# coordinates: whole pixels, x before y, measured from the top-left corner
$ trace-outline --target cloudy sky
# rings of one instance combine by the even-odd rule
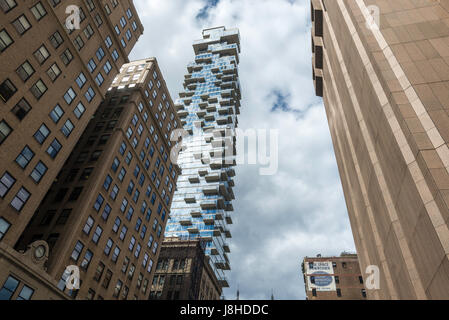
[[[209,27],[224,25],[229,28],[240,28],[242,50],[239,71],[243,99],[239,123],[240,129],[279,129],[279,168],[277,174],[270,176],[260,176],[258,165],[241,165],[236,170],[234,212],[230,255],[232,270],[229,274],[230,288],[225,290],[226,299],[235,299],[238,286],[241,299],[269,299],[273,289],[276,299],[305,299],[305,291],[300,267],[303,257],[320,253],[324,255],[338,255],[343,251],[355,251],[353,241],[325,113],[321,100],[314,96],[311,65],[310,16],[310,1],[304,0],[134,0],[146,31],[131,55],[131,60],[156,56],[174,101],[181,90],[187,64],[193,60],[192,42],[201,38],[201,29]]]

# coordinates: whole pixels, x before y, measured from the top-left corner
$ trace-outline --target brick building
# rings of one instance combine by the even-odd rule
[[[161,251],[152,282],[150,295],[150,299],[157,300],[219,300],[222,292],[221,287],[214,272],[209,263],[209,258],[205,253],[205,248],[206,244],[202,239],[188,240],[183,240],[175,238],[167,238],[162,244]]]
[[[340,257],[321,257],[321,254],[316,257],[305,257],[302,264],[302,270],[305,284],[306,296],[308,300],[362,300],[367,298],[365,287],[364,288],[363,279],[358,260],[357,255],[353,254],[342,253]]]

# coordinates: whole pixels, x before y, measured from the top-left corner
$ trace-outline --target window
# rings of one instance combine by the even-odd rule
[[[6,79],[0,85],[0,96],[4,102],[6,102],[16,93],[17,89],[12,82],[8,79]]]
[[[12,296],[13,296],[19,285],[19,281],[13,277],[11,276],[9,276],[5,282],[3,286],[0,290],[0,300],[10,300]]]
[[[51,67],[47,70],[47,74],[53,82],[58,78],[61,73],[61,71],[56,63],[52,64],[54,65],[49,66]]]
[[[100,262],[97,267],[96,272],[95,270],[94,280],[98,282],[101,278],[105,268],[105,265],[101,262]]]
[[[108,269],[106,273],[105,278],[104,278],[102,286],[107,289],[108,288],[113,274],[111,273],[113,272]]]
[[[0,6],[4,13],[6,13],[8,12],[17,6],[17,4],[15,0],[1,0],[0,2]]]
[[[93,89],[91,88],[93,87],[89,87],[86,93],[85,92],[85,97],[88,102],[91,102],[95,96],[95,93]]]
[[[33,75],[35,71],[31,64],[27,61],[25,61],[16,71],[20,78],[25,82]]]
[[[62,37],[58,31],[56,31],[49,39],[51,44],[52,44],[55,49],[57,49],[63,42],[64,41]]]
[[[50,118],[55,122],[53,123],[58,123],[60,119],[61,119],[64,114],[64,112],[62,108],[61,108],[59,104],[57,104],[50,113]]]
[[[5,141],[12,131],[11,127],[3,120],[1,121],[0,122],[0,145]]]
[[[17,300],[30,300],[33,294],[34,294],[34,290],[26,285],[24,285],[17,298]]]
[[[75,246],[73,251],[72,252],[71,257],[75,262],[78,261],[80,255],[84,247],[84,244],[79,241],[77,241],[77,244]]]
[[[65,225],[68,219],[69,218],[72,211],[72,209],[64,209],[58,218],[56,222],[56,225]]]
[[[89,266],[93,256],[93,254],[90,250],[86,250],[86,252],[82,262],[81,263],[80,268],[81,266],[81,269],[87,270]]]
[[[52,159],[56,158],[57,154],[58,154],[62,147],[62,146],[57,139],[54,139],[53,141],[47,150],[47,153]]]
[[[76,187],[76,189],[75,187],[70,195],[68,200],[70,201],[74,201],[78,200],[78,199],[81,194],[83,190],[83,187]]]
[[[363,281],[363,277],[361,276],[359,276],[359,283],[361,284],[365,283]]]
[[[312,294],[315,298],[317,296],[317,292],[315,288],[313,288],[312,290]]]
[[[41,2],[39,2],[34,6],[30,8],[32,9],[30,9],[34,16],[38,21],[44,17],[47,13]]]
[[[18,192],[11,202],[12,203],[10,203],[13,208],[19,212],[21,211],[30,197],[31,195],[26,189],[22,187]]]
[[[80,89],[83,87],[87,80],[83,72],[81,72],[75,80],[77,84]]]
[[[119,235],[120,240],[124,241],[124,239],[125,239],[128,228],[125,226],[123,226],[121,230],[120,237]]]
[[[38,101],[47,90],[47,87],[44,82],[40,79],[30,88],[30,90],[31,92]]]
[[[66,92],[64,95],[64,99],[69,106],[77,96],[75,92],[71,86]]]
[[[87,220],[83,229],[83,232],[87,235],[89,235],[92,228],[94,224],[94,220],[90,215]]]
[[[111,250],[114,243],[110,237],[107,242],[105,247],[104,252],[108,257],[109,255]]]
[[[110,194],[111,199],[116,200],[117,196],[119,192],[119,189],[117,185],[114,185]]]
[[[107,204],[106,204],[102,214],[102,217],[104,221],[107,221],[110,214],[112,210],[110,206]]]
[[[119,228],[121,224],[121,220],[118,216],[115,221],[112,229],[114,233],[117,233]]]
[[[0,239],[1,241],[9,229],[11,225],[10,223],[3,218],[0,218]]]
[[[339,276],[335,276],[335,283],[338,284],[340,283],[339,278]]]
[[[15,161],[22,169],[25,169],[33,158],[35,154],[34,153],[28,146],[25,146],[25,147],[18,156]]]
[[[25,15],[22,15],[12,22],[12,23],[16,30],[21,36],[23,34],[32,27]]]
[[[113,253],[111,260],[115,263],[116,263],[120,254],[120,250],[121,251],[119,247],[117,246],[116,246]]]
[[[365,289],[361,289],[361,291],[362,297],[366,298],[367,297],[366,290]]]
[[[37,183],[38,183],[41,181],[48,169],[46,165],[41,161],[39,161],[37,165],[35,167],[30,175],[31,178]]]
[[[61,131],[67,139],[69,137],[72,132],[74,128],[74,126],[72,122],[68,119],[65,123],[61,129]]]
[[[50,55],[50,54],[44,45],[42,45],[38,50],[34,52],[34,56],[39,63],[39,64],[43,64],[47,59]]]
[[[61,59],[66,66],[73,60],[73,56],[69,49],[66,49],[60,56]]]
[[[336,289],[337,293],[337,296],[340,297],[342,296],[341,289],[339,288]]]
[[[79,102],[77,106],[75,107],[74,111],[73,111],[77,119],[80,119],[84,113],[86,109],[85,108],[83,104],[81,103],[83,102]]]
[[[97,198],[95,203],[93,207],[98,213],[104,201],[104,199],[102,195],[100,193]]]
[[[34,135],[35,140],[41,144],[43,144],[49,135],[50,134],[50,130],[48,128],[45,124],[42,124],[41,126]]]

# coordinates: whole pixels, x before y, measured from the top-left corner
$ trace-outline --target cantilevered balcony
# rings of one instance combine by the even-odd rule
[[[180,118],[182,119],[187,117],[189,114],[189,112],[185,110],[181,110],[177,112],[179,117]]]
[[[178,222],[183,226],[190,226],[192,225],[192,221],[188,219],[183,219]]]
[[[219,255],[219,250],[218,252],[217,248],[213,247],[212,249],[211,247],[211,255]]]
[[[215,220],[213,218],[209,217],[205,217],[204,219],[203,217],[203,222],[207,225],[213,225],[215,224]]]
[[[202,188],[204,195],[218,195],[219,191],[219,188],[216,186],[205,186]]]
[[[196,175],[191,175],[193,176],[189,176],[189,182],[192,183],[199,183],[200,181],[199,177]]]
[[[213,200],[204,200],[200,202],[201,209],[206,210],[218,209],[217,208],[217,201]]]
[[[226,253],[230,253],[231,252],[230,249],[229,245],[225,243],[223,246],[223,248]]]
[[[213,121],[215,120],[215,116],[212,114],[207,114],[204,118],[205,120],[211,122],[209,121]]]
[[[175,103],[174,106],[177,111],[184,110],[185,108],[184,104],[182,103]]]
[[[198,234],[199,232],[199,231],[198,227],[194,226],[187,228],[187,231],[192,234]]]
[[[220,174],[216,173],[211,173],[213,174],[209,174],[205,176],[205,180],[208,182],[216,182],[220,181]]]
[[[215,112],[217,109],[216,105],[211,105],[207,107],[206,110],[208,112]]]
[[[189,204],[196,203],[196,200],[194,196],[192,195],[187,195],[184,197],[184,201]]]
[[[193,218],[198,218],[202,216],[201,211],[196,210],[192,210],[190,213]]]
[[[225,233],[224,231],[226,238],[232,238],[231,232],[229,230],[225,230]]]

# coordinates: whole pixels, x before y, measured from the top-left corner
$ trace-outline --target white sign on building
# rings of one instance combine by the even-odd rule
[[[336,291],[336,286],[334,276],[331,275],[334,273],[333,268],[332,261],[315,261],[306,263],[306,273],[308,284],[308,290],[316,289],[316,291]]]

